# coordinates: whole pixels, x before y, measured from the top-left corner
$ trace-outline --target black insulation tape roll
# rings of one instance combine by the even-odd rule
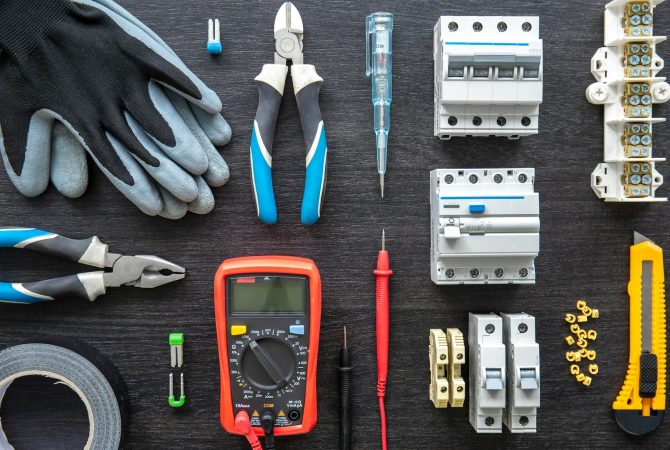
[[[89,345],[75,339],[61,338],[44,338],[0,350],[0,406],[7,390],[15,379],[31,376],[43,376],[64,384],[71,388],[79,397],[86,408],[89,420],[89,432],[85,449],[98,450],[106,450],[119,448],[130,421],[130,413],[127,389],[118,371],[109,360]],[[0,423],[0,448],[13,449],[9,443]]]

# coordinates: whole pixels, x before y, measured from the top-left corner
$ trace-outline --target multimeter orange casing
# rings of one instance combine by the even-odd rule
[[[215,275],[214,292],[216,323],[218,342],[221,384],[220,417],[223,428],[229,433],[242,435],[235,427],[235,414],[231,391],[231,381],[227,350],[226,297],[226,279],[230,276],[249,274],[305,275],[309,281],[309,347],[305,393],[305,400],[301,424],[293,426],[275,427],[275,436],[303,434],[310,432],[315,426],[317,419],[317,399],[316,392],[317,360],[320,329],[321,305],[321,284],[320,275],[314,261],[305,258],[282,256],[255,256],[226,259],[220,266]],[[252,427],[256,435],[264,435],[262,427]]]

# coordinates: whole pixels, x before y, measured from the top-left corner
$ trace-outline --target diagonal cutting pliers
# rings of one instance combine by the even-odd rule
[[[71,297],[93,301],[99,296],[105,294],[108,287],[132,286],[142,288],[152,288],[184,278],[186,273],[184,268],[155,256],[129,256],[108,252],[108,246],[95,237],[79,240],[69,239],[56,234],[32,228],[15,228],[0,228],[0,248],[21,248],[61,257],[86,265],[111,270],[86,272],[42,281],[26,283],[8,283],[0,282],[0,302],[29,304]]]
[[[291,76],[302,126],[307,151],[306,160],[306,179],[301,211],[301,222],[305,225],[312,225],[318,221],[326,185],[327,147],[325,132],[319,105],[319,93],[323,80],[317,73],[313,65],[303,64],[303,23],[299,12],[291,2],[285,2],[280,8],[276,16],[274,26],[275,48],[274,64],[265,64],[261,72],[255,79],[259,94],[259,101],[253,128],[250,148],[252,179],[258,215],[261,221],[266,224],[275,224],[277,220],[277,211],[272,182],[272,154],[273,138],[280,105],[289,68],[287,64],[291,60]]]

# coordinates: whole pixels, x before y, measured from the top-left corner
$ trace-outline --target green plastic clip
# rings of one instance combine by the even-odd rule
[[[173,408],[178,408],[182,407],[185,403],[186,399],[184,388],[184,374],[182,373],[180,377],[180,385],[181,393],[179,399],[180,400],[176,400],[174,394],[174,377],[171,372],[169,380],[169,391],[168,404]]]

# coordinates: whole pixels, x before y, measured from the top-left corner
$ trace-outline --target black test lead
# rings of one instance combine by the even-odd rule
[[[352,433],[351,426],[351,394],[350,385],[353,368],[351,360],[350,350],[347,343],[347,334],[346,325],[343,328],[343,346],[340,350],[340,360],[338,368],[340,375],[339,381],[340,385],[340,448],[343,450],[350,450],[351,446],[351,437]]]

